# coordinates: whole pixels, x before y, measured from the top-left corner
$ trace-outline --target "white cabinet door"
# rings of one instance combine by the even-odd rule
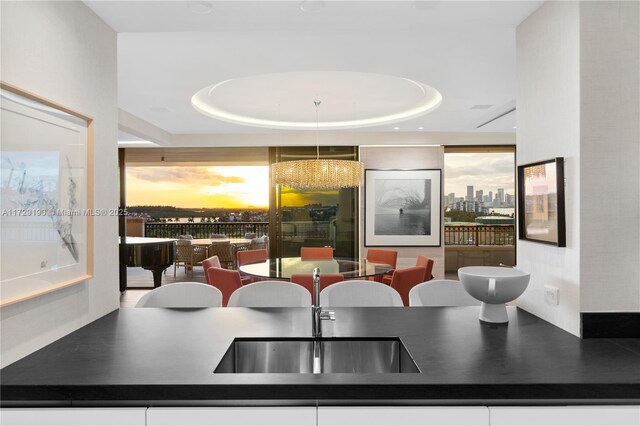
[[[92,408],[8,408],[0,410],[0,425],[5,426],[124,426],[145,426],[145,417],[146,407],[144,408],[106,408],[102,409]]]
[[[490,407],[491,426],[640,426],[640,407],[634,406],[574,406],[570,407]]]
[[[409,406],[379,407],[364,406],[360,407],[318,407],[318,426],[438,426],[442,425],[471,426],[489,426],[489,410],[485,407],[421,407]]]
[[[147,426],[225,426],[229,425],[250,426],[316,426],[316,407],[214,407],[178,408],[152,407],[147,410]]]

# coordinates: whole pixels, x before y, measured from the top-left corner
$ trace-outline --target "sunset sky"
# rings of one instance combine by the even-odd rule
[[[186,208],[245,208],[249,207],[268,208],[269,186],[269,166],[255,166],[191,167],[187,166],[171,167],[136,167],[130,166],[126,168],[127,206],[150,205],[165,205]],[[297,207],[317,203],[325,204],[336,204],[336,191],[307,192],[303,193],[284,187],[282,191],[283,205]]]
[[[210,208],[223,207],[227,208],[268,207],[269,186],[269,166],[259,166],[189,167],[181,166],[179,167],[127,167],[126,185],[127,189],[127,204],[131,206],[138,205],[166,205],[187,208]]]

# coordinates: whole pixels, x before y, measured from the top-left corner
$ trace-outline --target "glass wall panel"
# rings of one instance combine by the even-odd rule
[[[358,257],[358,228],[357,223],[358,213],[358,188],[347,188],[324,191],[300,190],[286,186],[278,187],[271,186],[270,221],[270,247],[272,256],[287,257],[299,256],[301,247],[317,247],[330,246],[334,248],[334,257]],[[273,147],[270,152],[271,163],[316,158],[316,147]],[[330,158],[350,160],[358,160],[357,147],[342,146],[340,147],[320,147],[320,158]]]

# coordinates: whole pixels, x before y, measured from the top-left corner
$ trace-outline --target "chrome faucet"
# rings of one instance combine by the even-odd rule
[[[322,337],[321,320],[321,315],[322,309],[320,305],[320,269],[316,267],[313,271],[313,289],[312,312],[312,337],[317,338]]]
[[[332,311],[323,311],[320,302],[320,268],[314,268],[312,278],[313,276],[313,285],[312,308],[312,338],[318,338],[322,337],[322,329],[321,320],[335,320],[335,313]]]

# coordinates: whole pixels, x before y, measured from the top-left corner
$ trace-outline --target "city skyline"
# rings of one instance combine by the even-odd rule
[[[474,192],[480,190],[486,195],[491,191],[494,198],[499,188],[503,188],[505,194],[515,195],[515,159],[513,153],[446,153],[445,157],[444,184],[444,195],[448,196],[452,192],[458,197],[467,197],[467,186],[474,185]]]

